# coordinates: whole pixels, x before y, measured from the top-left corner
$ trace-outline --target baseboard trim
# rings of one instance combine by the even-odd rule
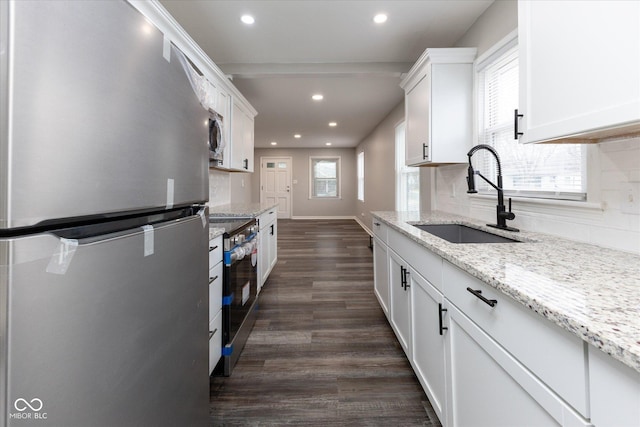
[[[354,216],[355,221],[362,227],[365,232],[371,236],[373,236],[373,232],[356,216],[355,218]]]

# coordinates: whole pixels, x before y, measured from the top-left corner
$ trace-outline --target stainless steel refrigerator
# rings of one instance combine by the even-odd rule
[[[206,425],[208,416],[208,220],[203,204],[208,197],[207,111],[200,105],[169,41],[125,1],[80,2],[76,1],[0,1],[0,426],[49,426]]]

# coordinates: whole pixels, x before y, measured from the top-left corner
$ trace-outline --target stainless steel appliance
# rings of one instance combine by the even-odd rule
[[[200,205],[208,198],[207,111],[199,104],[172,47],[158,30],[125,1],[99,2],[56,1],[46,2],[2,1],[0,11],[0,426],[46,426],[208,425],[207,245],[208,237],[207,210]]]
[[[223,356],[214,370],[214,375],[230,376],[243,349],[255,322],[257,306],[257,272],[258,252],[257,237],[258,227],[255,218],[234,219],[228,218],[210,218],[210,222],[216,226],[226,229],[223,236],[224,256],[222,323]]]

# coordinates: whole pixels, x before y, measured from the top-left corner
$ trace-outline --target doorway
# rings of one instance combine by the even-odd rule
[[[261,172],[260,181],[260,203],[278,203],[278,218],[291,218],[291,195],[292,157],[260,157],[260,168]]]

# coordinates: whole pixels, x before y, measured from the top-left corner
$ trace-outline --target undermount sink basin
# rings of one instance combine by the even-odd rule
[[[424,225],[418,224],[413,225],[422,230],[452,243],[519,243],[519,241],[497,235],[460,224],[428,224]]]

